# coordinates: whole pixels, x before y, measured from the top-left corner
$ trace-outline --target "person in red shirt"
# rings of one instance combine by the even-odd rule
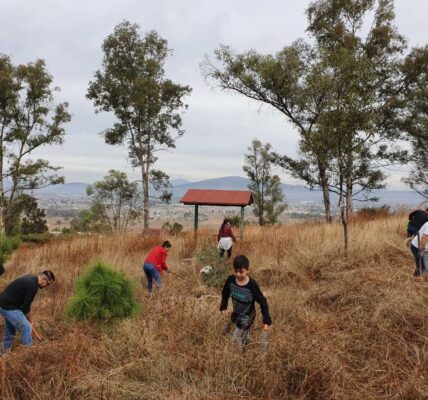
[[[230,258],[232,254],[232,246],[234,242],[236,245],[236,240],[231,228],[231,224],[229,219],[224,219],[219,231],[218,236],[218,243],[219,241],[218,247],[220,250],[219,255],[221,259],[223,256],[225,251],[227,251],[228,258]]]
[[[143,269],[147,278],[148,284],[148,290],[150,294],[153,289],[153,280],[155,280],[157,285],[158,289],[160,289],[162,285],[162,281],[161,276],[164,270],[168,272],[169,268],[166,263],[166,259],[168,254],[168,250],[171,248],[171,244],[169,241],[165,241],[161,246],[157,246],[151,250],[144,263]]]

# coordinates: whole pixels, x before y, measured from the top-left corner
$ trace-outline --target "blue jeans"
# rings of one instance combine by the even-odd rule
[[[21,334],[21,341],[24,346],[32,346],[32,329],[31,325],[22,311],[17,309],[13,310],[7,310],[0,308],[0,314],[4,319],[3,347],[3,351],[5,352],[9,351],[11,347],[18,330]]]
[[[410,247],[415,260],[416,269],[415,270],[415,275],[421,275],[426,273],[427,272],[426,259],[425,253],[421,252],[418,248],[412,245]]]
[[[147,278],[148,284],[148,291],[152,293],[153,285],[153,280],[155,280],[159,289],[161,288],[162,284],[162,280],[159,272],[155,266],[151,263],[144,263],[144,265],[143,269]]]

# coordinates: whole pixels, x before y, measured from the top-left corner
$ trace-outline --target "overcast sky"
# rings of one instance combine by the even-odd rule
[[[306,18],[304,12],[309,0],[273,0],[262,2],[258,0],[160,0],[156,1],[122,0],[0,0],[0,52],[9,55],[15,63],[24,63],[41,58],[46,60],[48,69],[54,78],[54,84],[62,88],[57,100],[69,102],[73,121],[66,126],[66,141],[63,146],[44,149],[37,154],[57,165],[61,165],[67,182],[92,182],[103,177],[110,168],[125,170],[133,178],[139,177],[127,160],[127,148],[106,145],[99,133],[113,124],[114,117],[106,113],[95,114],[92,103],[85,98],[86,90],[94,72],[101,67],[102,57],[101,45],[106,36],[112,32],[115,25],[125,19],[139,24],[143,33],[154,29],[166,40],[175,53],[167,62],[166,75],[178,83],[190,85],[194,90],[187,100],[189,107],[183,118],[185,135],[177,141],[175,152],[161,154],[157,167],[164,170],[174,178],[182,178],[194,181],[231,175],[242,175],[243,154],[253,138],[258,138],[265,142],[270,142],[277,151],[289,155],[296,155],[297,134],[280,113],[257,103],[212,87],[202,76],[199,65],[205,54],[210,55],[221,43],[229,45],[238,52],[254,49],[263,53],[274,53],[300,37],[305,37]],[[423,45],[427,42],[428,0],[396,0],[396,20],[399,30],[408,39],[410,46]],[[399,181],[404,172],[395,168],[389,180],[391,188],[403,187]],[[285,183],[297,183],[285,177]]]

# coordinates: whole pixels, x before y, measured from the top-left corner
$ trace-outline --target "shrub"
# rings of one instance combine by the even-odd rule
[[[177,235],[181,233],[183,229],[183,225],[179,223],[175,222],[172,225],[170,222],[166,222],[162,225],[161,229],[167,232],[171,235]]]
[[[76,294],[69,300],[66,312],[71,317],[78,320],[106,320],[127,318],[135,314],[139,308],[139,304],[135,298],[135,284],[124,274],[116,271],[109,266],[100,261],[89,266],[86,272],[76,280]]]
[[[0,264],[3,264],[5,260],[6,256],[10,254],[19,247],[21,241],[19,237],[4,237],[0,239]]]
[[[222,288],[227,278],[232,272],[231,266],[226,263],[223,258],[219,258],[218,248],[210,246],[204,246],[201,251],[195,255],[199,262],[201,267],[209,266],[212,268],[206,273],[201,273],[201,278],[205,285],[219,289]]]
[[[22,235],[21,237],[23,242],[34,243],[42,244],[48,242],[52,239],[53,235],[49,233],[38,234],[36,233],[28,233],[30,234]]]
[[[358,218],[360,219],[367,220],[371,220],[379,218],[384,218],[389,216],[390,214],[390,207],[386,205],[383,205],[379,207],[368,207],[360,208],[357,213]]]

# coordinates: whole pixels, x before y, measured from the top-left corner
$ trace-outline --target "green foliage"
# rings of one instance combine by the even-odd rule
[[[352,200],[357,195],[364,200],[368,199],[371,191],[384,186],[386,176],[379,167],[406,160],[406,153],[396,145],[401,136],[399,117],[402,104],[399,100],[402,88],[399,71],[400,57],[406,46],[405,41],[394,25],[393,0],[319,0],[311,2],[307,11],[309,41],[299,40],[284,48],[274,55],[263,55],[252,50],[236,55],[228,46],[221,46],[214,54],[216,62],[206,61],[206,76],[213,78],[222,88],[272,106],[283,114],[293,124],[300,136],[298,160],[285,155],[277,155],[276,161],[295,177],[304,180],[309,188],[322,188],[327,221],[331,221],[330,191],[343,196],[347,214],[352,208]]]
[[[140,306],[136,300],[135,291],[135,284],[124,274],[116,271],[112,268],[102,262],[98,262],[89,266],[84,274],[76,279],[75,295],[69,300],[66,313],[71,317],[78,320],[106,320],[121,319],[129,317],[133,315],[139,310]]]
[[[232,272],[230,264],[226,263],[225,259],[219,257],[219,250],[215,247],[208,245],[202,247],[201,251],[194,254],[199,263],[198,263],[201,267],[210,266],[211,268],[210,272],[206,273],[201,273],[201,278],[205,285],[219,289],[222,288],[227,278]]]
[[[239,227],[241,222],[240,215],[234,215],[226,218],[229,219],[230,223],[232,227]]]
[[[4,237],[4,236],[0,238],[0,265],[2,265],[5,261],[6,257],[12,253],[12,252],[18,248],[21,243],[21,239],[17,236],[18,237]]]
[[[54,104],[54,98],[53,94],[57,89],[52,86],[52,76],[48,73],[44,60],[38,60],[32,63],[14,66],[8,56],[0,55],[0,129],[1,133],[0,138],[0,167],[2,171],[1,179],[7,178],[11,186],[6,188],[6,181],[2,181],[0,196],[1,200],[0,209],[0,228],[5,229],[6,221],[14,206],[18,196],[22,195],[25,190],[33,190],[51,184],[64,183],[64,178],[55,174],[59,168],[50,165],[48,161],[40,159],[34,160],[30,158],[32,153],[44,146],[56,144],[62,144],[65,132],[63,125],[71,120],[71,115],[67,112],[68,104],[64,103]]]
[[[172,224],[168,221],[162,225],[161,229],[166,231],[171,235],[176,235],[180,234],[183,230],[183,225],[179,223],[175,222]]]
[[[273,159],[271,152],[271,145],[268,143],[264,145],[258,140],[254,139],[251,145],[248,149],[249,153],[245,154],[245,162],[243,169],[251,181],[248,187],[253,192],[254,204],[254,213],[258,220],[260,225],[264,225],[267,223],[273,224],[277,222],[279,217],[285,208],[283,201],[284,196],[282,192],[281,183],[279,176],[272,173]]]
[[[21,226],[21,232],[23,235],[34,234],[43,234],[49,231],[48,229],[45,217],[46,217],[45,210],[38,208],[37,200],[31,196],[24,206],[24,215],[22,219]]]
[[[91,197],[92,201],[90,218],[93,223],[98,222],[99,226],[107,226],[109,231],[126,231],[129,223],[139,218],[141,214],[138,208],[138,201],[140,197],[136,182],[132,183],[129,182],[126,173],[115,170],[109,170],[109,174],[105,176],[103,180],[95,182],[93,186],[87,186],[87,195]]]
[[[132,166],[141,170],[144,200],[144,226],[147,230],[149,226],[149,190],[150,184],[158,194],[156,198],[167,201],[171,198],[169,178],[166,173],[154,169],[158,150],[175,149],[175,138],[171,133],[175,131],[179,136],[183,135],[181,113],[188,106],[183,103],[183,97],[192,92],[190,87],[177,84],[165,77],[164,65],[167,58],[171,53],[166,40],[161,38],[154,30],[141,37],[139,25],[124,21],[115,27],[114,32],[105,39],[102,47],[104,52],[103,69],[96,72],[93,80],[89,84],[87,97],[93,101],[97,111],[114,112],[117,121],[112,128],[105,130],[104,135],[106,143],[113,145],[128,145],[128,153]]]
[[[70,230],[76,232],[90,232],[101,233],[110,231],[110,226],[108,225],[103,217],[99,208],[97,205],[91,205],[90,210],[83,210],[79,212],[78,216],[71,221],[70,226]]]
[[[53,235],[49,233],[43,233],[39,234],[35,233],[30,233],[25,235],[21,235],[21,238],[23,242],[34,243],[39,243],[37,244],[45,243],[49,242],[53,237]]]
[[[413,189],[428,201],[428,99],[427,95],[428,79],[428,46],[420,48],[415,48],[406,58],[402,66],[402,70],[405,78],[404,80],[405,88],[403,99],[405,101],[407,111],[403,120],[403,128],[406,132],[412,145],[413,153],[410,159],[413,166],[409,176],[404,181]]]

